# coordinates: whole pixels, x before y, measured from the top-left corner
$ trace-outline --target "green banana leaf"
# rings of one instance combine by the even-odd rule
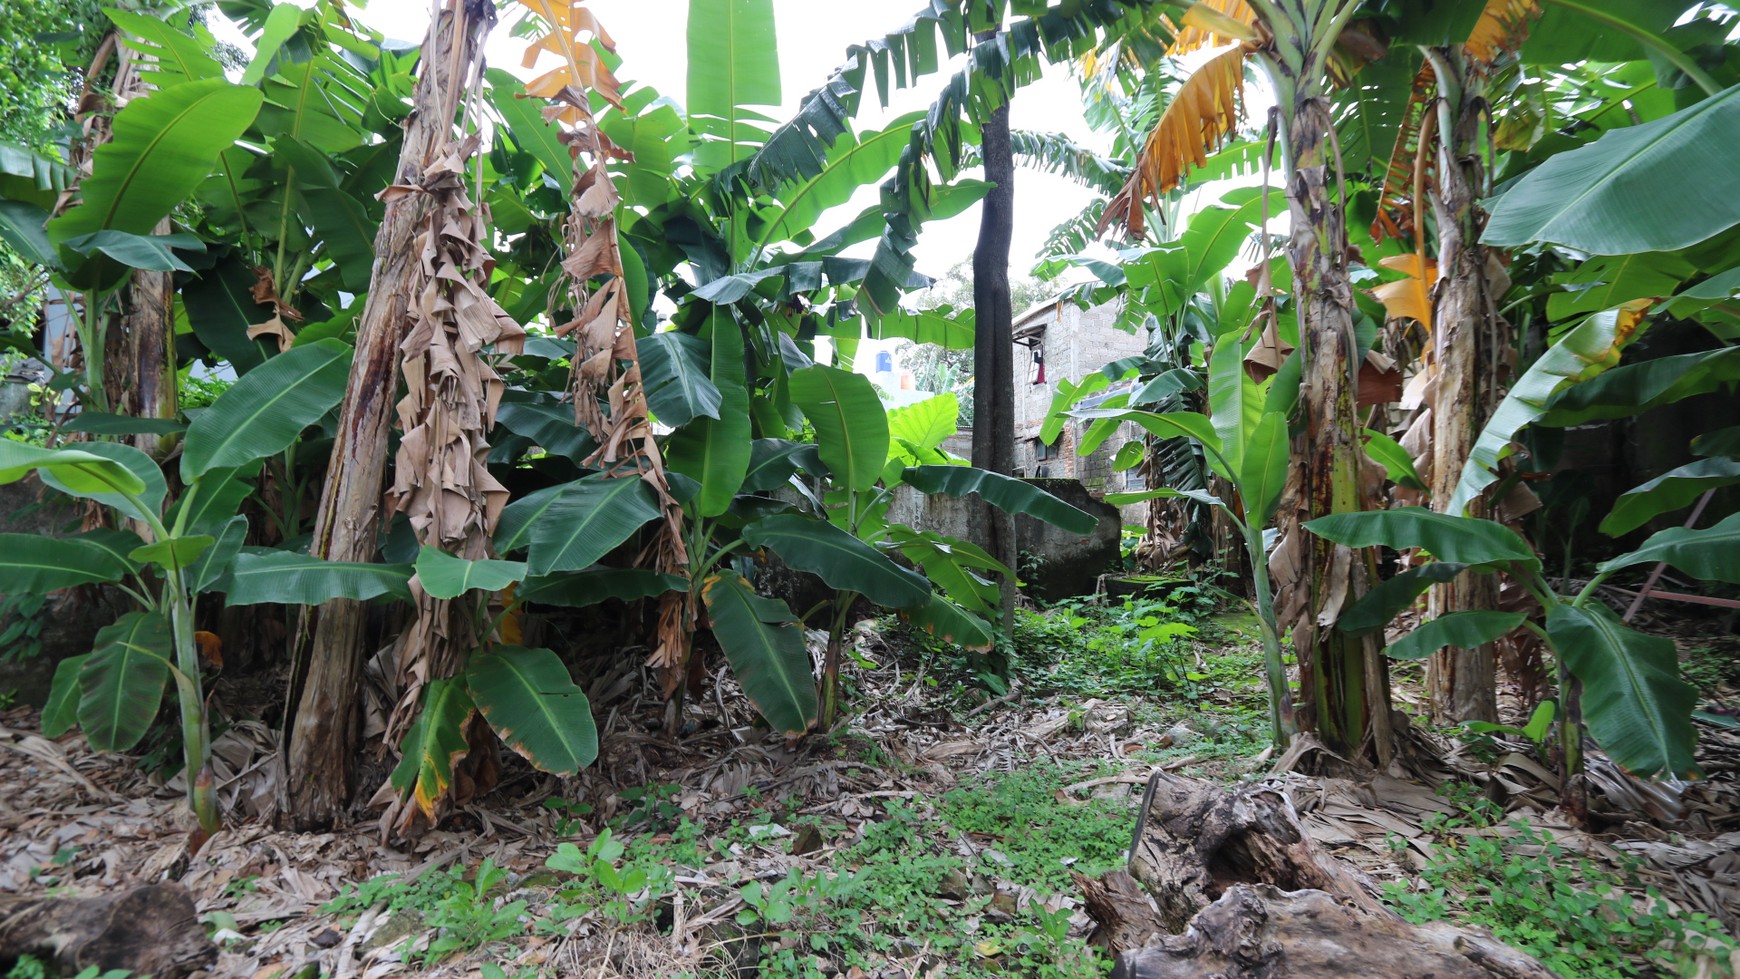
[[[1384,629],[1395,616],[1412,607],[1418,598],[1434,584],[1450,581],[1471,566],[1464,564],[1435,561],[1406,570],[1377,584],[1354,604],[1343,612],[1335,624],[1338,629],[1351,635],[1361,635]]]
[[[1740,348],[1729,348],[1670,356],[1619,366],[1568,389],[1551,401],[1539,424],[1557,427],[1570,427],[1592,421],[1633,417],[1649,409],[1720,389],[1727,384],[1740,379]]]
[[[28,534],[0,534],[0,576],[7,594],[39,594],[79,585],[119,581],[134,569],[125,557],[89,540],[60,539]]]
[[[179,500],[171,506],[166,524],[183,534],[211,534],[219,537],[254,489],[250,481],[259,473],[258,463],[240,467],[210,470],[188,487]]]
[[[192,593],[197,594],[214,589],[232,569],[234,561],[245,541],[249,527],[247,517],[239,515],[230,519],[217,533],[215,543],[194,562],[189,572],[188,582]]]
[[[66,658],[57,664],[49,694],[42,709],[39,724],[40,733],[44,738],[57,739],[76,725],[78,705],[82,693],[79,683],[79,676],[90,657],[88,653]]]
[[[1390,435],[1370,429],[1364,429],[1361,436],[1367,455],[1385,468],[1387,478],[1398,485],[1425,492],[1426,486],[1416,470],[1412,459],[1404,448]]]
[[[497,552],[507,555],[523,545],[527,547],[527,566],[529,575],[545,575],[559,571],[578,571],[592,565],[630,537],[644,524],[661,516],[649,489],[639,476],[617,477],[593,475],[529,496],[504,509],[497,533]]]
[[[229,605],[262,604],[319,605],[337,598],[366,600],[385,595],[408,601],[410,597],[409,582],[412,570],[408,565],[325,561],[305,554],[261,548],[246,548],[235,556],[227,581],[223,583]]]
[[[946,392],[912,404],[887,411],[887,423],[891,439],[897,444],[904,443],[910,448],[901,449],[891,445],[890,459],[914,457],[908,465],[917,464],[917,454],[935,455],[945,441],[959,432],[959,398],[952,392]]]
[[[717,171],[750,158],[767,139],[771,120],[748,106],[777,106],[782,103],[773,0],[692,0],[687,25],[688,76],[686,105],[690,114],[690,127],[701,139],[695,150],[695,165],[703,171]]]
[[[711,315],[711,379],[720,396],[718,418],[697,418],[673,434],[666,444],[666,456],[671,469],[695,480],[701,487],[694,506],[704,518],[723,514],[741,487],[750,462],[752,431],[742,329],[728,311],[716,310]]]
[[[542,772],[565,776],[575,775],[595,759],[599,749],[593,713],[583,690],[574,684],[564,663],[549,649],[508,645],[495,647],[472,657],[464,675],[473,703],[504,743]]]
[[[59,243],[109,229],[144,236],[199,186],[214,169],[219,153],[233,144],[252,123],[262,104],[262,93],[218,77],[176,85],[130,101],[114,118],[111,140],[96,150],[91,175],[80,184],[80,203],[49,223],[49,237]],[[62,252],[69,282],[84,289],[101,289],[117,283],[129,271],[121,265]]]
[[[1009,513],[1029,516],[1082,536],[1091,533],[1099,522],[1095,516],[1069,504],[1027,481],[967,466],[928,465],[906,469],[903,480],[922,493],[946,495],[959,498],[974,494]]]
[[[707,578],[702,593],[715,635],[747,697],[775,729],[790,736],[803,734],[817,715],[818,703],[811,659],[800,627],[785,603],[757,596],[746,580],[727,570]]]
[[[1246,523],[1254,529],[1266,526],[1277,508],[1286,484],[1290,459],[1290,445],[1287,419],[1277,412],[1263,412],[1247,436],[1238,487],[1246,509]]]
[[[643,387],[650,410],[661,423],[677,428],[698,417],[718,419],[722,408],[721,392],[709,375],[710,352],[707,344],[697,337],[674,331],[654,333],[638,342]]]
[[[217,542],[212,535],[195,535],[170,538],[142,545],[129,554],[130,559],[140,564],[155,564],[171,571],[178,571],[189,567]]]
[[[1636,299],[1673,296],[1682,282],[1698,272],[1696,267],[1680,255],[1662,252],[1642,252],[1611,256],[1599,256],[1589,259],[1567,274],[1553,277],[1553,284],[1567,288],[1549,295],[1547,305],[1547,317],[1554,322],[1578,316],[1586,316]]]
[[[453,783],[455,766],[470,752],[465,729],[474,709],[464,682],[458,677],[431,680],[423,689],[422,708],[400,746],[402,756],[389,781],[401,794],[410,793],[418,807],[432,823],[435,818],[435,804]]]
[[[1560,604],[1548,610],[1545,626],[1554,648],[1569,669],[1583,684],[1582,715],[1592,735],[1614,761],[1635,775],[1646,778],[1663,771],[1680,777],[1696,771],[1693,755],[1696,737],[1690,717],[1696,702],[1696,689],[1680,678],[1677,652],[1672,640],[1631,630],[1606,606],[1596,603],[1585,607]]]
[[[980,548],[967,542],[894,524],[889,529],[889,538],[907,559],[922,569],[932,585],[957,604],[972,612],[980,614],[999,614],[999,587],[987,575],[1007,573],[1007,569]]]
[[[1527,542],[1509,528],[1490,520],[1439,513],[1420,507],[1405,507],[1388,510],[1333,514],[1304,523],[1305,528],[1320,537],[1354,548],[1384,546],[1398,550],[1419,548],[1441,561],[1490,569],[1513,565],[1537,571],[1542,565]]]
[[[1462,514],[1473,500],[1498,478],[1497,467],[1512,452],[1512,440],[1524,427],[1539,420],[1564,390],[1592,379],[1618,364],[1623,351],[1648,328],[1647,302],[1639,301],[1591,316],[1544,352],[1513,385],[1476,439],[1450,502],[1449,512]]]
[[[136,59],[134,67],[158,89],[167,88],[183,82],[217,78],[223,76],[223,66],[209,55],[209,35],[202,40],[177,29],[160,16],[111,8],[103,10],[110,20],[127,35],[127,46],[145,57]]]
[[[791,398],[815,427],[818,452],[838,484],[850,490],[864,491],[874,486],[888,457],[889,435],[886,412],[870,380],[862,375],[823,365],[814,365],[791,372],[789,383]]]
[[[901,610],[899,614],[902,620],[923,629],[932,636],[974,651],[989,651],[995,642],[990,625],[978,616],[939,594],[933,594],[930,603],[919,607]]]
[[[214,469],[240,467],[282,451],[295,442],[305,428],[317,421],[342,400],[348,379],[352,349],[337,339],[324,339],[290,349],[244,375],[193,420],[186,435],[181,462],[182,479],[191,482]]]
[[[1196,412],[1174,411],[1161,413],[1125,408],[1098,408],[1069,411],[1068,416],[1084,420],[1133,422],[1150,433],[1162,438],[1189,437],[1204,445],[1211,468],[1219,475],[1230,480],[1236,478],[1236,472],[1228,470],[1224,461],[1224,448],[1218,433],[1208,418]]]
[[[497,422],[500,427],[529,440],[547,453],[562,456],[579,465],[596,451],[597,445],[588,432],[578,424],[572,405],[503,401],[498,408]]]
[[[611,568],[596,568],[583,571],[527,578],[515,589],[514,596],[519,602],[574,607],[584,607],[610,600],[631,601],[688,589],[688,580],[680,576],[660,573],[645,569]]]
[[[877,549],[831,523],[799,514],[782,514],[764,518],[743,528],[741,535],[751,546],[770,549],[792,568],[817,575],[835,590],[860,593],[876,604],[891,608],[913,607],[925,603],[931,591],[930,583],[922,576],[896,564]]]
[[[418,579],[425,592],[435,599],[454,599],[474,589],[489,593],[497,592],[523,579],[527,570],[525,562],[462,559],[435,547],[424,545],[420,550],[414,566]]]
[[[1446,646],[1473,649],[1491,642],[1521,626],[1527,617],[1522,613],[1476,610],[1451,612],[1424,623],[1389,645],[1384,652],[1391,658],[1405,660],[1424,659]]]
[[[1708,528],[1700,529],[1673,528],[1653,534],[1638,549],[1598,565],[1597,571],[1603,578],[1627,567],[1664,562],[1703,580],[1740,583],[1740,513],[1736,513]]]
[[[1209,362],[1209,417],[1219,438],[1223,456],[1228,470],[1235,475],[1242,473],[1247,440],[1263,416],[1263,394],[1244,368],[1242,348],[1236,335],[1222,336],[1212,350]]]
[[[835,207],[848,203],[861,188],[879,183],[896,164],[909,142],[913,125],[924,117],[916,112],[898,117],[881,130],[841,134],[829,149],[825,166],[817,173],[781,186],[775,194],[778,202],[757,212],[751,232],[756,238],[751,254],[760,254],[768,245],[786,241],[807,242],[824,213]]]
[[[89,259],[101,253],[127,269],[192,272],[193,268],[174,253],[178,250],[204,252],[205,242],[193,234],[181,233],[157,235],[136,234],[109,229],[68,238],[59,242],[61,249]]]
[[[167,493],[166,481],[156,462],[145,452],[126,444],[114,442],[90,442],[82,444],[80,451],[104,457],[127,469],[142,484],[142,488],[129,494],[117,491],[103,492],[80,492],[75,488],[81,484],[77,479],[68,482],[61,467],[45,467],[40,474],[45,484],[68,494],[91,499],[111,507],[130,519],[144,520],[158,517]],[[143,504],[143,510],[130,499],[129,495]]]
[[[102,435],[177,434],[186,430],[187,424],[177,419],[140,417],[83,410],[62,427],[63,431],[88,433]]]
[[[33,471],[52,473],[61,491],[80,497],[91,497],[106,493],[132,493],[136,495],[145,492],[146,485],[142,478],[126,465],[110,457],[81,449],[49,449],[0,438],[0,486],[23,478]]]
[[[1553,155],[1522,178],[1495,202],[1481,240],[1486,244],[1511,248],[1535,242],[1553,242],[1598,256],[1676,250],[1704,240],[1740,222],[1740,170],[1730,164],[1740,153],[1740,85],[1663,118],[1608,132],[1590,145]]]
[[[170,674],[173,648],[169,621],[159,612],[129,612],[98,633],[93,648],[79,674],[80,695],[77,716],[89,744],[99,751],[127,751],[141,741],[158,709]]]
[[[742,486],[743,492],[760,493],[785,485],[793,474],[799,470],[825,472],[813,444],[785,440],[785,439],[754,439],[751,451],[751,460]]]
[[[1740,483],[1740,460],[1722,457],[1699,460],[1680,467],[1627,491],[1619,497],[1611,511],[1600,526],[1601,532],[1610,536],[1619,536],[1630,532],[1657,516],[1688,506],[1708,490]]]

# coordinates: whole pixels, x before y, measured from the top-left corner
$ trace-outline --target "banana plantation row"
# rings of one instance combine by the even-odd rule
[[[860,596],[957,645],[986,651],[1005,641],[1014,585],[1011,513],[1085,533],[1094,518],[1013,476],[1008,255],[1017,163],[1060,171],[1098,191],[1096,205],[1052,234],[1041,276],[1090,273],[1063,301],[1118,304],[1120,323],[1149,337],[1147,353],[1059,383],[1045,439],[1078,425],[1083,453],[1125,424],[1145,433],[1120,465],[1144,467],[1152,522],[1234,541],[1262,622],[1272,737],[1332,764],[1389,764],[1394,750],[1388,660],[1427,659],[1436,720],[1496,722],[1495,665],[1551,652],[1564,777],[1574,789],[1585,734],[1637,776],[1691,774],[1695,707],[1670,641],[1631,629],[1601,598],[1604,581],[1664,563],[1706,582],[1740,582],[1740,517],[1642,535],[1740,474],[1740,418],[1705,411],[1706,429],[1662,433],[1685,463],[1622,494],[1601,522],[1612,556],[1574,590],[1542,566],[1537,494],[1569,493],[1550,471],[1559,432],[1732,388],[1740,253],[1740,72],[1729,9],[1685,0],[1429,2],[1422,0],[934,0],[896,31],[855,47],[782,124],[767,119],[781,97],[771,0],[692,0],[685,99],[616,78],[651,52],[622,50],[584,4],[516,0],[531,82],[481,61],[499,12],[486,0],[447,0],[418,49],[388,42],[354,22],[341,1],[222,0],[255,49],[226,48],[185,8],[107,10],[66,48],[83,72],[76,133],[50,122],[0,148],[0,231],[20,286],[11,342],[57,358],[62,405],[48,438],[0,440],[0,482],[27,477],[87,502],[85,531],[66,540],[7,534],[0,548],[8,594],[111,585],[135,604],[57,671],[43,726],[116,751],[138,744],[171,685],[181,719],[191,805],[208,833],[217,827],[206,694],[221,607],[289,606],[281,815],[296,827],[341,819],[357,787],[358,692],[365,656],[389,640],[397,699],[384,734],[401,761],[375,797],[396,835],[442,820],[460,768],[504,743],[546,772],[575,773],[599,750],[589,704],[556,651],[526,644],[540,610],[622,600],[643,611],[623,639],[672,701],[699,693],[714,645],[770,726],[795,738],[839,722],[844,639]],[[957,418],[952,395],[891,411],[849,360],[866,335],[976,350],[974,466],[942,450]],[[911,254],[922,228],[983,202],[973,309],[912,311],[901,300],[926,284]],[[1044,72],[1075,74],[1088,120],[1116,136],[1107,156],[1046,132],[1009,131],[1008,104]],[[970,541],[891,522],[891,497],[899,487],[980,500]],[[767,555],[823,581],[832,597],[812,610],[756,592],[754,564]],[[937,93],[930,107],[871,130],[854,123],[863,100],[913,88]],[[238,379],[206,408],[176,402],[192,364],[225,365]],[[1385,647],[1385,627],[1425,598],[1424,622]],[[1184,202],[1231,176],[1241,185],[1187,212]],[[817,678],[802,626],[828,632]],[[856,191],[879,184],[877,202],[849,214]],[[1660,335],[1683,353],[1637,358]]]

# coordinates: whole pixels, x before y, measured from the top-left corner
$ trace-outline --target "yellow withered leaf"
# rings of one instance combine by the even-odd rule
[[[1528,22],[1541,12],[1537,0],[1488,0],[1484,9],[1465,46],[1468,53],[1478,61],[1490,63],[1502,54],[1515,50],[1526,39]]]
[[[1237,125],[1244,80],[1244,62],[1249,50],[1241,45],[1206,62],[1184,82],[1149,135],[1126,184],[1107,205],[1098,230],[1121,222],[1135,238],[1142,236],[1145,224],[1141,203],[1176,188],[1190,168],[1206,165],[1209,154],[1219,148]]]
[[[1379,264],[1386,268],[1404,273],[1406,278],[1375,287],[1370,292],[1385,308],[1387,317],[1391,319],[1414,319],[1431,333],[1433,312],[1431,292],[1438,278],[1436,262],[1431,259],[1422,259],[1416,252],[1382,258]]]
[[[1173,42],[1166,53],[1174,57],[1205,47],[1235,42],[1252,42],[1259,39],[1259,32],[1256,27],[1256,13],[1245,0],[1200,0],[1187,10]]]

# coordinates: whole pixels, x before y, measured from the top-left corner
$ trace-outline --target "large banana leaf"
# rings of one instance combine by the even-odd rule
[[[1030,482],[966,466],[929,465],[911,468],[904,472],[904,481],[923,493],[938,493],[959,498],[974,493],[989,503],[1012,514],[1023,514],[1076,534],[1087,535],[1097,526],[1098,518],[1061,500]]]
[[[100,751],[128,751],[144,736],[159,706],[170,672],[170,659],[173,654],[170,625],[160,612],[129,612],[96,635],[94,647],[79,674],[80,697],[77,717],[90,745]]]
[[[804,733],[817,715],[818,704],[811,659],[800,627],[784,602],[758,597],[747,582],[730,570],[708,577],[702,592],[715,635],[745,694],[775,729],[792,736]]]
[[[1473,649],[1493,641],[1519,627],[1527,619],[1523,613],[1476,610],[1451,612],[1422,624],[1388,646],[1384,652],[1391,658],[1409,660],[1424,659],[1445,646]]]
[[[1148,289],[1149,303],[1168,313],[1179,313],[1190,299],[1211,277],[1219,274],[1249,241],[1262,219],[1262,190],[1257,187],[1245,187],[1228,192],[1221,200],[1232,207],[1209,205],[1191,216],[1187,225],[1175,240],[1144,251],[1139,257],[1124,264],[1126,279],[1132,289]],[[1278,195],[1271,192],[1269,207],[1277,207]]]
[[[903,610],[899,613],[902,619],[923,629],[931,635],[971,650],[986,651],[992,648],[994,640],[990,626],[981,618],[939,594],[933,594],[930,602],[926,605]]]
[[[1247,522],[1252,528],[1265,527],[1278,506],[1286,482],[1290,458],[1289,430],[1286,417],[1278,412],[1264,412],[1250,431],[1246,442],[1238,487],[1244,502]]]
[[[1413,567],[1379,583],[1343,612],[1335,624],[1338,629],[1353,636],[1383,630],[1396,615],[1409,608],[1434,584],[1451,581],[1464,571],[1469,569],[1469,565],[1434,561]]]
[[[149,234],[157,223],[193,192],[212,170],[219,154],[245,131],[258,113],[262,98],[260,91],[236,85],[220,77],[180,84],[131,101],[114,118],[112,138],[94,153],[92,174],[80,184],[81,202],[47,225],[51,239],[60,242],[109,229],[140,235]],[[88,288],[104,287],[118,281],[128,270],[116,264],[85,260],[75,254],[63,254],[73,284]]]
[[[688,583],[684,577],[642,569],[613,568],[598,568],[584,571],[528,578],[515,589],[514,597],[521,602],[574,607],[584,607],[610,600],[631,601],[660,595],[668,592],[686,590]]]
[[[825,167],[818,173],[779,188],[775,195],[780,202],[757,216],[761,223],[752,254],[758,253],[769,244],[808,237],[826,210],[847,203],[861,188],[879,183],[896,163],[909,142],[913,125],[922,118],[922,113],[910,113],[896,119],[880,131],[867,132],[856,136],[849,132],[841,135],[829,149]]]
[[[487,90],[492,103],[507,125],[508,132],[520,149],[533,156],[559,184],[568,181],[573,168],[573,158],[561,139],[562,131],[557,125],[544,119],[538,101],[523,97],[524,85],[505,69],[491,68],[484,73],[489,83]]]
[[[269,337],[247,338],[247,328],[269,321],[273,314],[270,306],[257,303],[250,292],[259,279],[246,264],[232,258],[183,283],[179,291],[180,303],[195,336],[206,348],[229,362],[238,375],[244,375],[265,361],[269,353],[277,350]]]
[[[1622,569],[1639,565],[1665,562],[1702,580],[1740,583],[1740,512],[1704,529],[1671,528],[1652,535],[1636,550],[1603,563],[1596,569],[1603,577]]]
[[[697,417],[720,418],[722,403],[720,390],[709,376],[709,351],[706,343],[698,338],[674,330],[651,335],[638,342],[643,386],[649,407],[659,422],[677,428]]]
[[[675,432],[667,444],[667,458],[672,469],[694,479],[701,487],[695,504],[701,516],[710,517],[724,513],[742,485],[750,461],[752,428],[744,355],[744,342],[741,327],[728,312],[716,310],[711,317],[711,379],[721,398],[717,418],[699,418]]]
[[[1481,241],[1495,246],[1520,246],[1537,241],[1552,242],[1597,255],[1676,250],[1704,240],[1740,222],[1740,169],[1731,164],[1740,154],[1740,86],[1735,86],[1669,116],[1609,132],[1588,146],[1553,155],[1521,179],[1494,204]]]
[[[1598,420],[1634,417],[1644,411],[1692,396],[1717,390],[1727,383],[1740,379],[1740,348],[1730,347],[1716,350],[1669,356],[1619,366],[1564,391],[1551,401],[1539,424],[1557,427],[1568,427]]]
[[[816,429],[818,452],[838,484],[851,490],[864,491],[874,486],[888,457],[889,436],[886,412],[870,380],[862,375],[823,365],[814,365],[791,372],[789,384],[791,397]]]
[[[112,442],[87,442],[78,450],[111,459],[137,477],[143,488],[130,494],[143,505],[143,510],[129,499],[129,495],[118,491],[102,492],[78,492],[74,487],[82,484],[76,479],[69,481],[63,478],[63,470],[58,467],[45,467],[40,474],[44,483],[71,495],[92,499],[111,507],[131,519],[145,520],[147,511],[152,519],[158,517],[167,493],[166,481],[156,462],[145,452],[124,443]]]
[[[0,534],[0,577],[6,594],[38,594],[78,585],[119,581],[132,570],[132,565],[123,555],[111,551],[89,540],[60,539],[28,534]]]
[[[917,455],[935,455],[945,441],[959,431],[959,398],[952,392],[946,392],[912,404],[889,410],[886,415],[889,433],[895,444],[891,448],[890,459],[901,458],[911,466],[930,459],[918,460]]]
[[[1697,272],[1696,267],[1680,255],[1661,252],[1643,252],[1612,256],[1599,256],[1589,259],[1567,275],[1554,277],[1554,284],[1567,287],[1567,291],[1555,292],[1548,297],[1547,308],[1548,319],[1556,321],[1593,314],[1635,299],[1672,296],[1680,283]]]
[[[182,479],[191,481],[218,467],[239,467],[284,450],[342,399],[349,374],[352,349],[337,339],[324,339],[290,349],[246,374],[193,420],[186,435],[181,463]]]
[[[695,152],[696,165],[706,171],[716,171],[749,158],[767,140],[768,132],[756,124],[769,120],[747,106],[777,106],[782,102],[773,0],[694,0],[690,3],[687,32],[688,83],[686,100],[692,128],[702,139]]]
[[[198,39],[171,26],[163,17],[111,8],[103,11],[115,25],[127,34],[127,46],[148,57],[134,59],[133,65],[159,90],[184,82],[222,77],[223,67],[208,54],[210,37]],[[196,29],[204,32],[204,26],[200,25]]]
[[[995,582],[979,574],[1007,573],[1007,569],[980,548],[967,542],[941,536],[933,532],[922,532],[898,525],[889,527],[889,536],[904,556],[922,569],[930,582],[954,602],[975,613],[993,614],[998,611],[999,589]]]
[[[875,603],[889,608],[907,608],[925,603],[932,589],[924,577],[897,565],[877,549],[831,523],[798,514],[782,514],[765,518],[742,528],[742,538],[752,546],[769,548],[790,567],[816,575],[836,590],[861,593]]]
[[[1514,384],[1479,435],[1460,476],[1448,510],[1460,514],[1488,486],[1498,478],[1497,467],[1512,452],[1512,439],[1526,426],[1540,419],[1553,401],[1564,390],[1591,379],[1618,364],[1622,353],[1648,327],[1648,301],[1638,301],[1591,316],[1542,354]]]
[[[1213,348],[1209,364],[1209,397],[1210,419],[1220,440],[1222,455],[1229,470],[1236,475],[1242,472],[1246,441],[1262,417],[1264,400],[1262,393],[1244,368],[1243,351],[1235,333],[1220,338]]]
[[[233,605],[262,604],[319,605],[337,598],[364,600],[386,595],[410,600],[409,581],[412,571],[409,566],[355,562],[333,562],[293,552],[249,547],[234,558],[231,572],[225,584],[227,603]]]
[[[1708,490],[1740,483],[1740,460],[1717,457],[1699,460],[1677,468],[1622,494],[1600,526],[1602,532],[1611,536],[1619,536],[1634,530],[1655,517],[1687,506]]]
[[[783,485],[799,469],[822,471],[814,445],[787,440],[765,438],[753,440],[751,462],[744,479],[742,490],[751,493],[761,493]]]
[[[211,534],[218,537],[254,489],[250,481],[258,474],[258,464],[239,467],[210,470],[188,487],[179,500],[170,508],[167,523],[180,534]]]
[[[572,405],[505,401],[498,408],[497,421],[502,428],[528,439],[548,453],[565,457],[579,465],[597,449],[597,444],[586,430],[577,423]]]
[[[56,667],[49,694],[43,706],[39,722],[39,731],[42,736],[51,739],[57,739],[77,724],[77,710],[82,693],[79,683],[79,677],[91,654],[81,654],[61,660]]]
[[[520,501],[534,505],[512,514],[505,508],[498,532],[498,551],[506,555],[523,543],[528,547],[527,564],[530,575],[545,575],[558,571],[575,571],[587,568],[632,536],[640,527],[661,515],[650,491],[638,476],[615,478],[595,475],[560,486],[551,496]]]
[[[33,471],[52,472],[63,492],[82,497],[89,497],[106,493],[144,493],[146,485],[140,476],[127,466],[109,457],[78,449],[48,449],[7,439],[0,439],[0,485],[18,481]]]
[[[1696,738],[1691,719],[1697,691],[1680,677],[1676,648],[1671,640],[1631,630],[1609,608],[1597,603],[1584,607],[1559,604],[1548,610],[1545,626],[1554,647],[1572,673],[1583,683],[1583,715],[1592,735],[1614,761],[1636,775],[1647,777],[1663,771],[1680,776],[1696,771],[1693,754]]]
[[[878,339],[905,338],[915,342],[936,344],[950,350],[968,350],[974,346],[976,315],[971,307],[956,309],[947,303],[935,307],[913,311],[897,308],[878,317],[870,327],[870,337]],[[861,324],[856,320],[842,321],[835,336],[856,339],[860,334]],[[881,216],[879,212],[876,216],[880,228]]]
[[[435,599],[453,599],[473,589],[489,592],[497,592],[526,577],[527,565],[523,562],[488,560],[467,560],[450,554],[436,547],[423,545],[414,564],[416,573],[423,590]]]
[[[435,803],[445,795],[453,781],[455,768],[470,750],[465,728],[474,709],[464,683],[458,678],[433,679],[425,686],[422,697],[422,708],[399,747],[403,756],[390,777],[391,784],[401,793],[411,793],[415,802],[432,824],[435,819]]]
[[[1133,422],[1152,434],[1164,438],[1188,437],[1200,442],[1207,451],[1210,467],[1219,475],[1230,480],[1237,478],[1237,472],[1228,470],[1224,462],[1223,446],[1219,435],[1208,418],[1196,412],[1172,411],[1161,413],[1118,407],[1073,410],[1067,413],[1070,417],[1092,421]]]
[[[1420,548],[1440,561],[1492,570],[1511,565],[1538,571],[1541,565],[1532,548],[1522,537],[1501,524],[1485,519],[1438,513],[1418,506],[1388,510],[1333,514],[1304,523],[1305,528],[1320,537],[1357,549],[1380,545],[1398,550]]]
[[[201,555],[191,568],[188,578],[190,589],[195,594],[211,590],[230,572],[234,561],[245,541],[249,527],[247,516],[238,515],[231,518],[217,533],[215,543]]]
[[[550,650],[509,645],[496,647],[472,657],[464,676],[473,702],[498,735],[511,748],[540,771],[570,777],[595,760],[598,752],[597,733],[590,706],[583,690],[574,684],[564,663]]]

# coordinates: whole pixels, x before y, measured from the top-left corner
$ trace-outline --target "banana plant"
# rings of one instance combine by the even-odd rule
[[[1234,487],[1234,500],[1226,501],[1201,488],[1164,487],[1138,492],[1107,495],[1107,502],[1122,505],[1162,498],[1183,498],[1221,509],[1244,541],[1250,559],[1253,589],[1263,644],[1271,736],[1276,746],[1284,746],[1290,737],[1291,699],[1270,581],[1266,532],[1278,506],[1289,465],[1289,431],[1287,410],[1296,394],[1278,373],[1259,384],[1244,369],[1244,350],[1234,329],[1219,338],[1209,356],[1208,383],[1209,416],[1184,410],[1160,412],[1120,407],[1070,410],[1066,415],[1100,427],[1105,432],[1119,423],[1134,423],[1164,443],[1182,436],[1201,446],[1211,472]],[[1084,438],[1082,451],[1092,451]]]
[[[199,593],[234,588],[229,579],[239,564],[248,521],[234,512],[260,459],[284,450],[340,400],[348,371],[349,348],[334,339],[292,349],[245,376],[188,426],[179,462],[184,494],[166,511],[167,479],[149,455],[128,445],[96,441],[75,449],[48,449],[7,441],[0,444],[0,483],[14,482],[35,470],[50,488],[105,505],[141,531],[101,530],[65,541],[34,535],[6,535],[0,563],[21,592],[42,592],[80,584],[116,584],[141,605],[100,632],[93,652],[63,661],[57,669],[43,721],[44,733],[55,737],[77,723],[99,750],[129,750],[145,735],[170,677],[175,681],[180,712],[188,801],[205,834],[220,827],[209,757],[210,733],[201,677],[201,653],[194,629],[195,604]],[[257,601],[290,601],[284,586],[261,581]]]
[[[1317,536],[1351,547],[1417,548],[1431,559],[1380,584],[1343,614],[1338,627],[1348,632],[1378,631],[1434,583],[1466,571],[1506,575],[1526,588],[1545,611],[1544,624],[1535,624],[1523,612],[1459,611],[1429,621],[1388,647],[1388,656],[1419,659],[1448,644],[1473,649],[1522,625],[1538,635],[1556,655],[1561,668],[1561,744],[1566,778],[1580,772],[1582,724],[1618,764],[1639,776],[1694,774],[1692,712],[1697,690],[1680,677],[1676,649],[1671,641],[1632,629],[1596,595],[1601,585],[1619,571],[1662,561],[1705,581],[1740,582],[1740,563],[1734,559],[1736,541],[1740,541],[1740,514],[1703,530],[1672,529],[1652,535],[1641,547],[1600,564],[1594,577],[1573,597],[1555,593],[1534,550],[1519,535],[1495,521],[1412,508],[1329,515],[1304,524]],[[1573,679],[1582,686],[1581,704],[1572,695]]]

